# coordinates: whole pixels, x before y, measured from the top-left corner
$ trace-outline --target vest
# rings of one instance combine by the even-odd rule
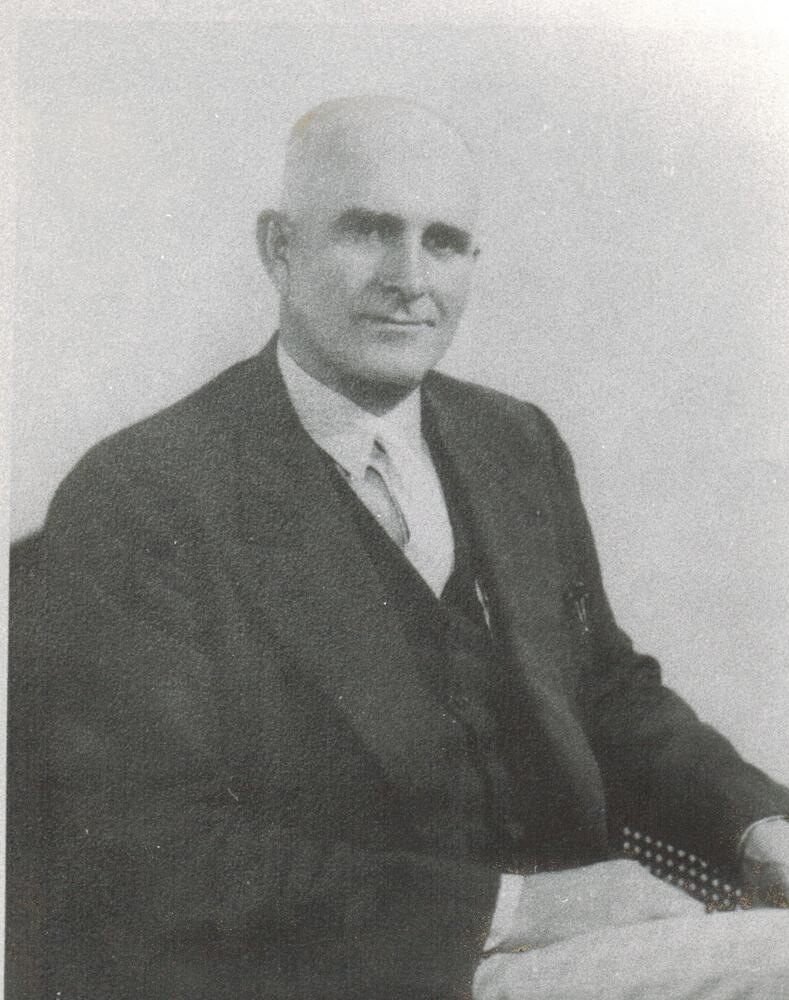
[[[444,758],[436,763],[436,785],[430,793],[402,803],[420,846],[446,855],[505,867],[514,865],[523,854],[527,826],[518,812],[524,808],[513,788],[510,718],[513,701],[517,696],[507,655],[497,637],[494,603],[489,630],[475,585],[487,592],[484,569],[478,559],[460,485],[438,439],[428,436],[429,447],[443,488],[455,540],[455,564],[439,600],[336,469],[335,484],[352,513],[357,530],[388,596],[388,602],[398,611],[403,632],[426,680],[451,721],[456,738],[445,747]]]

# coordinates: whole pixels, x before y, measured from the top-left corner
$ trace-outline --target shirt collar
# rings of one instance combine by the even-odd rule
[[[363,479],[374,441],[390,442],[409,449],[422,450],[421,421],[421,395],[419,389],[414,390],[392,409],[382,416],[377,416],[359,407],[346,397],[318,381],[302,369],[290,356],[278,339],[277,346],[277,361],[290,400],[302,425],[311,438],[339,464],[345,473],[354,478]]]

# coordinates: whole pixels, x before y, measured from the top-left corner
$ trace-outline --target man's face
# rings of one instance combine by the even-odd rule
[[[476,251],[473,233],[477,208],[476,185],[467,151],[447,138],[447,149],[392,147],[391,136],[384,143],[365,136],[355,141],[352,151],[341,153],[326,168],[308,205],[293,215],[288,246],[288,272],[282,291],[282,337],[284,346],[307,371],[325,383],[352,396],[357,386],[408,389],[415,387],[444,354],[452,340],[466,304]]]

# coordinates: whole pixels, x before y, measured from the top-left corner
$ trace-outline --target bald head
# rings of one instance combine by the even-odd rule
[[[356,98],[322,105],[303,117],[293,129],[289,145],[280,211],[263,212],[258,230],[261,255],[280,294],[280,338],[285,349],[309,374],[369,409],[382,411],[415,388],[448,348],[464,309],[477,250],[475,235],[478,206],[477,168],[467,144],[446,122],[417,105],[391,98]]]
[[[332,101],[318,106],[303,116],[292,128],[286,159],[282,201],[282,209],[294,217],[319,206],[345,199],[362,200],[371,185],[388,181],[387,175],[397,177],[396,186],[420,193],[425,201],[437,207],[453,198],[464,211],[476,214],[478,206],[478,169],[469,146],[456,130],[432,112],[414,103],[396,98],[369,96]]]

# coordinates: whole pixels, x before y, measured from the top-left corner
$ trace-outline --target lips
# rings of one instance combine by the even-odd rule
[[[435,320],[428,317],[423,318],[410,316],[406,317],[391,316],[384,314],[367,312],[359,314],[359,318],[371,322],[383,325],[407,328],[414,327],[427,326],[431,327],[435,326]]]

